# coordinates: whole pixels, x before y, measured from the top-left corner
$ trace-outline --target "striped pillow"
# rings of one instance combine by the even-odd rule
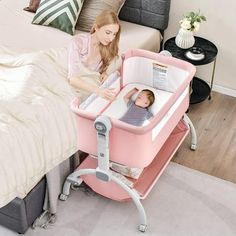
[[[49,26],[59,29],[63,31],[72,35],[74,34],[75,29],[75,25],[76,23],[82,7],[83,3],[84,0],[41,0],[39,7],[37,10],[32,22],[34,24]]]

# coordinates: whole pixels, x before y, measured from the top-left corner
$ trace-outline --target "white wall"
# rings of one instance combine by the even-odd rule
[[[218,0],[172,0],[171,4],[169,26],[165,32],[164,41],[171,37],[176,36],[180,27],[179,22],[183,17],[184,14],[190,11],[196,11],[200,10],[202,14],[206,16],[207,21],[201,23],[199,31],[194,34],[196,35],[205,38],[213,42],[217,46],[218,50],[215,73],[213,90],[236,97],[236,12],[235,14],[236,6],[236,0],[226,0],[228,1]],[[197,76],[209,82],[211,79],[211,75],[213,67],[213,63],[206,65],[197,67]]]

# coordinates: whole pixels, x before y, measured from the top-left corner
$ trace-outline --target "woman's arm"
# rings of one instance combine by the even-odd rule
[[[98,86],[88,83],[86,83],[86,81],[76,77],[71,77],[69,81],[72,86],[78,89],[84,90],[91,93],[95,93],[99,96],[106,99],[111,100],[112,100],[116,97],[115,96],[114,88],[99,88]]]
[[[80,65],[81,61],[81,55],[85,54],[87,50],[89,45],[88,44],[89,40],[87,35],[80,34],[80,35],[74,37],[70,45],[69,46],[69,53],[68,78],[69,82],[73,87],[86,91],[90,93],[96,93],[97,95],[109,100],[110,100],[114,99],[115,95],[115,94],[112,89],[105,89],[99,88],[99,87],[88,82],[86,82],[86,78],[83,78],[83,79],[78,76],[77,76],[80,72],[81,69],[79,65]]]
[[[127,104],[128,102],[134,94],[138,92],[139,90],[136,88],[134,88],[128,92],[124,97],[124,100]]]

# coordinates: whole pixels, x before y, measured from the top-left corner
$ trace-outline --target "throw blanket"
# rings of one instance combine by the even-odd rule
[[[70,109],[70,104],[76,94],[68,83],[67,78],[67,51],[65,48],[57,49],[53,49],[26,54],[17,55],[0,47],[0,164],[0,207],[5,205],[16,197],[24,198],[27,194],[45,174],[72,155],[78,150],[77,145],[77,131],[75,116]]]

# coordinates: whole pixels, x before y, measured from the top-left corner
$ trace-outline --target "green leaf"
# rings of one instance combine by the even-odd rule
[[[189,15],[190,17],[194,17],[195,15],[195,13],[194,12],[190,12]]]

